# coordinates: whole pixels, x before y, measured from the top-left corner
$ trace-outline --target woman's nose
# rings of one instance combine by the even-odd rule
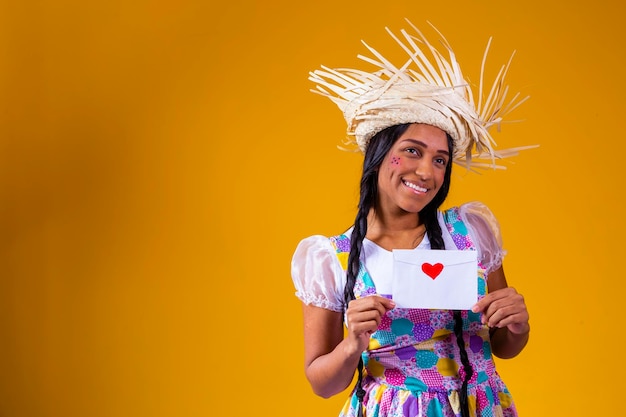
[[[432,177],[432,166],[425,161],[424,160],[420,161],[419,161],[416,167],[415,172],[418,177],[423,180],[424,180],[428,179]]]

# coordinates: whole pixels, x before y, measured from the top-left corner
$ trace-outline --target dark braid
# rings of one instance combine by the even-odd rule
[[[469,381],[473,375],[473,370],[469,362],[468,355],[466,350],[465,343],[463,336],[463,321],[461,313],[458,309],[453,312],[454,326],[454,332],[459,350],[464,372],[464,376],[460,393],[461,417],[470,417],[469,411],[468,394],[467,388]],[[431,249],[445,249],[443,241],[441,228],[437,219],[437,212],[431,209],[427,211],[427,206],[420,213],[420,218],[424,221],[431,245]]]
[[[460,393],[461,415],[463,417],[470,417],[468,399],[468,390],[467,390],[469,381],[473,375],[473,370],[469,362],[464,340],[463,335],[463,321],[460,310],[456,310],[453,312],[454,322],[454,331],[456,338],[457,345],[458,345],[464,372],[464,376]]]
[[[378,169],[384,158],[398,138],[405,132],[409,125],[405,124],[388,128],[376,134],[369,142],[364,158],[362,175],[360,185],[360,195],[358,209],[351,236],[347,272],[347,279],[344,291],[344,299],[346,307],[355,298],[354,287],[360,268],[360,257],[363,241],[367,233],[367,218],[370,210],[376,202],[378,191]],[[365,391],[362,386],[363,372],[363,357],[359,359],[356,387],[356,393],[358,400],[358,417],[363,417],[363,402]]]

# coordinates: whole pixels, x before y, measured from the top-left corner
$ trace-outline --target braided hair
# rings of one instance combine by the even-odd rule
[[[358,208],[350,241],[350,249],[347,268],[347,279],[344,291],[344,300],[346,307],[350,301],[355,300],[354,287],[361,266],[360,257],[364,240],[367,233],[367,216],[376,203],[378,192],[378,169],[386,155],[397,140],[408,128],[411,124],[401,124],[384,129],[371,138],[365,153],[360,184],[360,194]],[[441,228],[437,216],[437,211],[446,198],[450,187],[452,165],[451,160],[446,167],[443,184],[434,198],[419,213],[419,217],[425,226],[431,245],[431,249],[445,249]],[[463,335],[463,321],[460,311],[453,311],[454,330],[463,368],[464,377],[460,394],[461,412],[461,417],[469,417],[469,408],[467,390],[467,385],[473,374],[473,370],[469,362]],[[363,417],[363,400],[365,392],[362,386],[364,364],[361,357],[358,366],[358,374],[355,390],[358,400],[358,417]],[[446,133],[450,155],[453,151],[453,139]]]

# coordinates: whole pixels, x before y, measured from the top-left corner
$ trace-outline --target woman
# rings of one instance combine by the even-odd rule
[[[475,202],[442,212],[438,210],[449,192],[452,162],[481,167],[471,155],[491,157],[491,163],[505,154],[495,152],[487,129],[521,102],[504,104],[505,89],[501,89],[503,70],[486,104],[475,107],[473,97],[445,40],[450,58],[448,62],[414,26],[416,36],[402,30],[406,43],[394,38],[410,56],[405,66],[395,67],[370,47],[377,60],[363,58],[381,68],[372,74],[354,70],[318,70],[310,75],[318,85],[318,91],[332,99],[345,114],[349,135],[364,153],[359,205],[354,225],[344,233],[335,237],[312,236],[301,241],[293,255],[292,274],[298,297],[303,301],[306,375],[315,393],[326,398],[345,390],[358,370],[357,383],[340,416],[517,416],[509,391],[495,370],[492,354],[505,359],[518,355],[527,343],[530,329],[524,298],[506,283],[502,265],[503,254],[497,221],[487,207]],[[397,307],[394,301],[394,250],[477,250],[477,302],[468,310]],[[418,45],[431,54],[430,60]]]

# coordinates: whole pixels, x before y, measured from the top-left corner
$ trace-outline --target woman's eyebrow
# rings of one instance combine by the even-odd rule
[[[408,139],[404,139],[404,141],[407,141],[421,146],[425,148],[428,148],[428,145],[424,142],[416,139],[406,138]],[[449,153],[447,149],[440,149],[435,152],[439,153],[444,154],[449,157]]]

